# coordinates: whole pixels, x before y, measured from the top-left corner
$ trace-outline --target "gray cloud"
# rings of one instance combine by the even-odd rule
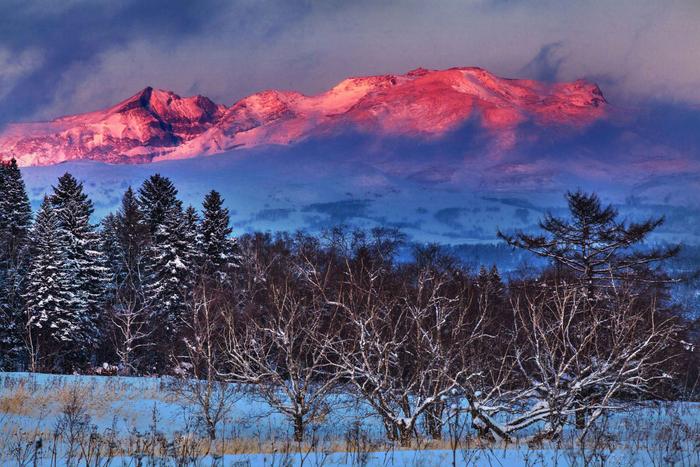
[[[521,74],[541,81],[552,82],[556,82],[560,70],[565,61],[565,57],[560,56],[560,52],[562,48],[562,42],[554,42],[543,46],[534,58],[521,70]]]
[[[201,93],[227,105],[248,94],[267,88],[295,89],[308,93],[318,93],[350,75],[401,73],[419,66],[431,68],[472,65],[481,66],[503,76],[566,80],[586,77],[601,81],[605,94],[612,102],[654,98],[700,103],[700,40],[700,4],[694,0],[636,0],[563,2],[551,0],[389,1],[259,1],[249,0],[149,1],[95,2],[86,0],[25,2],[17,0],[0,4],[0,51],[6,51],[8,60],[25,64],[14,75],[0,74],[0,121],[45,118],[103,107],[128,96],[147,85],[170,89],[183,95]]]
[[[0,99],[6,96],[11,90],[15,88],[22,79],[33,72],[40,67],[43,60],[42,54],[36,50],[30,49],[17,52],[12,52],[8,49],[0,48]]]

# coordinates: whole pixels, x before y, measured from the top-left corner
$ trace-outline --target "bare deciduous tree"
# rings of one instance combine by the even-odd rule
[[[590,417],[584,421],[583,437],[595,421],[608,410],[623,408],[653,394],[653,389],[659,381],[670,378],[667,368],[672,354],[666,351],[673,345],[675,332],[679,329],[672,319],[664,318],[653,305],[647,306],[637,302],[633,294],[623,289],[616,289],[614,296],[607,304],[597,303],[593,307],[587,297],[585,286],[553,283],[544,285],[539,292],[526,294],[521,299],[515,298],[512,304],[514,341],[513,355],[516,365],[515,389],[503,395],[518,402],[509,406],[507,411],[516,414],[504,423],[496,422],[487,407],[483,407],[479,418],[490,430],[505,438],[533,424],[544,423],[540,438],[554,439],[560,435],[565,424],[582,411],[590,413]]]
[[[202,280],[188,301],[188,316],[182,320],[186,335],[184,342],[185,355],[176,356],[178,378],[173,382],[172,389],[180,398],[197,408],[197,417],[204,426],[210,440],[216,440],[218,427],[224,419],[234,403],[242,394],[237,384],[225,381],[219,374],[219,370],[223,364],[223,336],[226,320],[223,314],[225,297],[216,288],[210,290],[206,281]]]
[[[295,442],[302,442],[309,424],[319,422],[327,415],[329,408],[327,401],[338,380],[329,363],[333,336],[327,331],[334,319],[316,292],[307,285],[321,281],[320,273],[309,262],[297,257],[274,257],[268,262],[260,257],[247,258],[247,266],[266,279],[254,283],[257,290],[249,291],[248,296],[254,297],[243,314],[229,313],[225,333],[225,375],[227,379],[250,385],[255,394],[292,422]]]
[[[113,348],[119,361],[120,373],[127,375],[138,373],[140,366],[140,358],[144,350],[152,346],[149,338],[152,333],[152,327],[148,320],[148,314],[142,305],[143,301],[135,299],[134,295],[119,294],[116,298],[109,315]]]
[[[337,307],[345,324],[341,344],[335,353],[337,370],[382,419],[389,439],[408,445],[416,432],[419,417],[433,417],[432,435],[438,437],[442,426],[443,397],[456,388],[467,388],[481,376],[476,348],[486,340],[485,326],[486,316],[481,308],[472,306],[468,289],[448,275],[429,268],[420,269],[413,275],[404,271],[392,271],[386,263],[373,264],[360,259],[353,263],[348,260],[343,284],[339,287],[337,297],[329,299],[329,303]]]

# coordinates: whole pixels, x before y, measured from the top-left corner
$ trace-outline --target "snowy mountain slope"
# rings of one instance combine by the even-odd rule
[[[526,136],[517,130],[527,123],[534,128],[576,131],[606,117],[608,106],[599,88],[585,81],[552,84],[500,78],[480,68],[454,68],[446,70],[417,69],[403,75],[387,75],[346,79],[328,91],[315,96],[307,96],[294,92],[271,90],[248,96],[227,108],[201,96],[182,98],[171,92],[147,88],[109,109],[56,119],[50,122],[13,124],[0,135],[0,159],[16,158],[22,166],[48,165],[69,160],[87,159],[113,163],[136,163],[208,155],[243,147],[295,144],[313,138],[333,136],[351,129],[380,138],[402,136],[425,138],[439,138],[473,120],[496,151],[514,148],[522,138],[532,139],[537,136],[531,129]]]
[[[106,110],[39,123],[11,125],[0,137],[0,158],[20,157],[35,206],[59,176],[68,170],[83,180],[96,203],[96,220],[114,208],[128,185],[136,186],[156,171],[173,178],[185,202],[198,206],[209,189],[221,191],[234,215],[236,231],[305,229],[316,232],[339,222],[367,228],[380,225],[400,227],[415,240],[448,243],[494,241],[496,228],[532,227],[543,210],[560,206],[565,191],[578,188],[597,191],[605,199],[623,207],[625,216],[667,215],[661,238],[700,243],[700,109],[652,102],[630,109],[612,109],[595,85],[583,81],[555,84],[503,79],[475,67],[439,71],[415,70],[407,74],[347,79],[317,97],[273,90],[254,94],[226,108],[200,96],[186,98],[150,88]]]
[[[116,163],[127,161],[134,162],[148,162],[159,153],[171,150],[184,142],[196,137],[210,127],[223,115],[225,108],[201,96],[182,98],[168,91],[155,90],[150,87],[106,110],[64,117],[45,123],[13,124],[0,135],[0,146],[4,159],[15,157],[22,166],[56,164],[67,160],[88,159]]]
[[[170,177],[177,187],[184,202],[199,208],[206,193],[212,189],[220,190],[231,213],[235,234],[256,231],[290,231],[301,229],[315,233],[338,224],[364,228],[380,226],[401,228],[412,240],[448,244],[495,242],[497,228],[506,229],[522,228],[535,230],[537,221],[547,209],[556,212],[563,208],[563,190],[579,186],[600,192],[604,200],[618,205],[624,216],[635,218],[664,214],[668,219],[656,239],[700,243],[700,206],[680,197],[688,186],[673,178],[643,189],[619,177],[616,185],[587,180],[569,174],[549,188],[525,189],[521,186],[508,190],[489,188],[480,179],[455,183],[404,177],[356,160],[345,161],[345,154],[323,160],[315,148],[308,145],[296,150],[281,148],[271,151],[262,148],[224,153],[216,157],[202,157],[184,160],[132,165],[112,165],[91,161],[80,161],[42,167],[30,167],[23,170],[33,204],[37,205],[59,176],[68,170],[84,182],[86,191],[96,204],[95,221],[116,209],[124,192],[129,185],[137,187],[150,175],[157,173]],[[659,197],[671,200],[665,203],[654,201]]]

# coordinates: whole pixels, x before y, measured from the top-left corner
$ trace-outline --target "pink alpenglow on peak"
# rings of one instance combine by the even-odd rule
[[[509,149],[518,144],[518,127],[527,122],[541,128],[557,127],[577,131],[607,116],[608,104],[596,84],[584,81],[550,84],[530,80],[504,79],[479,68],[455,68],[444,70],[428,70],[420,68],[404,74],[348,78],[322,94],[308,96],[295,92],[270,90],[257,93],[240,100],[228,108],[202,96],[182,97],[169,91],[148,88],[106,110],[59,118],[49,122],[10,124],[0,135],[0,159],[16,158],[22,166],[47,165],[73,160],[87,159],[113,163],[140,163],[215,154],[236,149],[268,145],[291,145],[311,138],[332,136],[351,130],[378,137],[439,138],[470,122],[476,123],[497,150]]]

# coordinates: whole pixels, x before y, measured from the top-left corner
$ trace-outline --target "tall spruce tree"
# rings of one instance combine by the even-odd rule
[[[110,213],[101,221],[100,242],[100,250],[102,251],[104,263],[106,270],[105,280],[104,299],[106,303],[112,304],[115,300],[116,294],[123,277],[123,270],[121,256],[121,248],[118,241],[118,236],[116,214]]]
[[[72,277],[69,262],[66,256],[67,239],[61,228],[59,218],[49,198],[45,197],[39,211],[31,235],[30,249],[32,258],[28,271],[25,296],[26,300],[26,331],[25,340],[31,370],[63,370],[68,368],[76,350],[91,339],[90,330],[83,326],[82,306],[78,306],[79,299],[72,289]]]
[[[10,369],[16,366],[22,347],[23,297],[22,290],[27,264],[27,248],[29,231],[31,224],[31,208],[22,177],[16,161],[13,159],[6,163],[0,162],[0,368]]]
[[[102,249],[105,255],[109,276],[107,292],[111,345],[111,356],[119,359],[123,372],[128,373],[144,370],[140,364],[151,345],[150,338],[150,328],[158,323],[149,323],[145,297],[146,256],[149,245],[149,233],[138,205],[138,199],[130,186],[123,196],[120,208],[115,214],[110,214],[102,221]]]
[[[129,187],[123,196],[120,208],[115,214],[108,215],[103,221],[102,242],[110,277],[110,288],[114,289],[121,295],[126,294],[131,297],[130,301],[141,302],[143,295],[143,280],[145,273],[145,256],[149,241],[148,227],[144,222],[134,191]]]
[[[197,274],[196,266],[199,262],[201,255],[201,244],[200,221],[198,213],[194,207],[188,206],[184,213],[181,225],[182,237],[182,247],[184,252],[183,257],[186,264],[190,265],[190,279]]]
[[[27,241],[30,227],[32,212],[24,182],[16,162],[13,158],[9,163],[0,163],[0,267],[7,268],[16,267]]]
[[[155,236],[157,229],[166,222],[166,218],[171,211],[178,209],[182,210],[182,203],[177,198],[177,190],[170,179],[159,174],[155,174],[145,181],[139,190],[138,205],[143,219],[143,223],[147,226],[151,236]]]
[[[154,319],[171,335],[178,330],[185,310],[185,300],[189,291],[192,270],[191,255],[192,251],[190,246],[187,229],[188,219],[178,207],[168,213],[163,223],[157,228],[149,248],[148,281],[146,288],[146,296]]]
[[[146,254],[147,258],[145,292],[146,305],[149,311],[149,318],[155,331],[152,337],[157,348],[156,352],[152,352],[151,365],[157,370],[163,370],[176,345],[186,311],[186,299],[191,292],[192,276],[195,269],[197,226],[196,212],[192,209],[183,212],[181,201],[177,199],[177,191],[169,179],[156,174],[145,181],[139,192],[138,204],[143,217],[143,222],[150,234],[150,242]]]
[[[60,235],[64,242],[64,255],[66,263],[66,272],[70,278],[68,291],[73,299],[70,312],[76,321],[75,325],[80,327],[81,342],[75,342],[77,363],[84,365],[91,356],[100,337],[100,326],[104,301],[104,290],[106,275],[103,256],[100,250],[99,236],[95,225],[91,224],[90,217],[93,212],[93,205],[83,190],[83,186],[71,174],[67,173],[60,177],[50,198],[51,203],[58,219]]]
[[[228,209],[223,206],[223,200],[218,192],[213,190],[206,195],[203,204],[203,217],[200,232],[201,243],[200,268],[205,277],[212,278],[222,284],[227,282],[230,278],[230,272],[238,263],[237,244],[231,236],[232,230],[229,225],[230,219]]]

